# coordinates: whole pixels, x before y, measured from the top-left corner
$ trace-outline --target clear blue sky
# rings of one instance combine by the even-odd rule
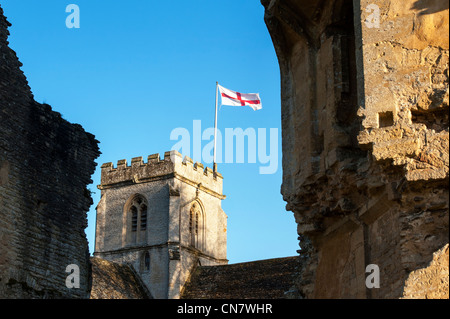
[[[11,46],[17,53],[36,100],[42,103],[48,103],[68,121],[80,124],[100,141],[101,156],[90,189],[94,191],[94,203],[88,213],[88,226],[86,230],[91,254],[94,248],[95,226],[95,207],[101,197],[97,186],[100,181],[100,167],[102,163],[142,156],[146,159],[148,155],[168,151],[177,142],[169,140],[171,131],[180,126],[192,132],[193,120],[201,120],[203,130],[214,125],[215,81],[224,87],[244,93],[260,92],[264,109],[255,111],[248,107],[237,108],[223,106],[219,113],[219,128],[223,133],[226,128],[267,128],[267,149],[269,149],[269,128],[278,128],[278,169],[275,174],[265,175],[259,174],[260,163],[239,163],[223,163],[218,166],[224,177],[224,194],[228,196],[221,204],[228,217],[228,258],[231,263],[297,255],[298,244],[295,221],[291,212],[286,212],[280,189],[282,180],[280,90],[279,69],[274,49],[263,19],[264,9],[258,0],[223,0],[167,1],[145,0],[112,1],[96,0],[0,0],[6,16],[11,23],[9,40]],[[80,7],[80,29],[66,28],[66,6],[73,3]]]

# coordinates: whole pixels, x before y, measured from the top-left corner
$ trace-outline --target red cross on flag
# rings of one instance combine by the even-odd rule
[[[225,88],[219,85],[218,85],[222,101],[221,105],[238,106],[246,106],[244,105],[250,106],[254,111],[258,110],[262,108],[261,100],[258,93],[248,93],[248,94],[236,92]]]

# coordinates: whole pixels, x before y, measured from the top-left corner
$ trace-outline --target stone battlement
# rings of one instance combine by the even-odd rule
[[[131,165],[128,165],[126,159],[119,160],[115,169],[112,162],[105,163],[101,167],[101,183],[97,188],[104,189],[119,186],[130,183],[144,183],[159,179],[163,179],[176,177],[194,186],[200,186],[216,193],[222,197],[225,198],[222,194],[222,184],[223,176],[209,167],[204,167],[203,163],[195,162],[187,156],[183,158],[179,151],[172,151],[164,152],[164,156],[161,160],[160,153],[149,155],[145,164],[142,157],[136,157],[131,159]]]

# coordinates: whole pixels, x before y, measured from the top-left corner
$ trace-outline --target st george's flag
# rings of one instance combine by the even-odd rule
[[[230,90],[218,85],[219,90],[221,95],[222,105],[237,106],[250,106],[254,111],[262,109],[261,99],[260,98],[259,93],[241,93]]]

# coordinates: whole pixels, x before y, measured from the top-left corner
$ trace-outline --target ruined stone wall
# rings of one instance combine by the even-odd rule
[[[448,1],[364,1],[354,0],[314,1],[262,0],[266,10],[265,20],[273,41],[280,65],[282,101],[283,170],[282,194],[287,203],[286,209],[293,211],[298,227],[302,268],[297,285],[300,296],[308,298],[393,298],[418,296],[404,286],[410,273],[429,266],[434,254],[448,243],[448,154],[449,150],[448,99]],[[380,288],[366,289],[366,267],[371,263],[380,268]],[[427,287],[428,291],[446,291],[441,287]],[[442,281],[436,279],[431,286]],[[372,14],[379,14],[374,21]],[[435,297],[443,295],[429,293]]]
[[[92,182],[91,177],[96,165],[94,160],[99,154],[97,143],[93,135],[85,132],[80,125],[70,123],[65,120],[48,105],[35,102],[25,77],[20,69],[21,65],[14,51],[8,47],[8,23],[0,7],[0,298],[85,298],[89,296],[91,275],[87,240],[84,231],[87,225],[87,212],[92,202],[90,192],[85,188]],[[80,289],[67,289],[65,282],[67,276],[66,265],[77,264],[80,270]]]
[[[362,123],[363,129],[360,133],[358,139],[361,146],[369,146],[376,161],[391,161],[392,165],[404,167],[404,176],[408,181],[431,180],[440,180],[448,176],[449,162],[448,146],[449,108],[448,75],[449,53],[449,32],[448,1],[394,1],[376,1],[380,11],[380,27],[367,27],[366,23],[361,24],[361,38],[357,41],[361,43],[362,62],[361,79],[364,84],[360,92],[360,108],[358,113],[363,119]],[[361,2],[361,8],[365,8],[374,1],[366,0]],[[362,19],[369,14],[363,12]]]

